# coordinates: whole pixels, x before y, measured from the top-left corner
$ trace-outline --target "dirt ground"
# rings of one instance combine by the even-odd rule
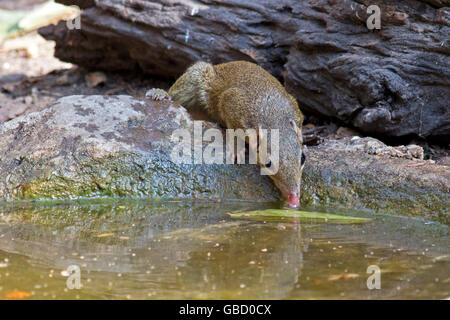
[[[97,94],[102,95],[125,94],[142,98],[147,90],[154,87],[167,88],[168,83],[152,79],[124,74],[110,74],[102,72],[90,72],[68,63],[61,62],[53,56],[54,45],[51,41],[47,41],[35,32],[22,37],[6,40],[0,47],[0,123],[28,113],[41,110],[62,96],[73,95],[92,95]]]
[[[35,32],[24,36],[4,41],[0,46],[0,124],[4,122],[29,113],[42,110],[61,97],[71,95],[111,95],[124,94],[136,97],[143,97],[148,89],[156,87],[166,89],[171,85],[166,81],[142,75],[110,73],[84,69],[71,64],[62,62],[53,56],[54,48],[54,43],[44,39]],[[307,115],[303,131],[307,145],[317,145],[325,140],[357,135],[364,136],[363,134],[330,121]],[[430,145],[423,141],[410,141],[423,146],[426,159],[436,160],[438,164],[450,165],[450,149],[436,145]]]

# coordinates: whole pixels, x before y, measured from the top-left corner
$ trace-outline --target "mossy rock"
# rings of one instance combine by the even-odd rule
[[[0,200],[23,200],[99,198],[197,198],[221,200],[227,199],[272,202],[279,200],[280,194],[268,176],[261,175],[257,165],[175,164],[170,157],[174,145],[170,138],[173,131],[180,128],[192,130],[193,120],[183,107],[177,105],[168,100],[159,101],[135,99],[129,96],[69,96],[61,99],[41,112],[32,113],[7,122],[0,126]],[[336,207],[366,209],[379,212],[426,218],[449,224],[450,167],[427,163],[420,167],[408,166],[413,160],[366,154],[361,148],[354,148],[354,139],[346,138],[341,140],[331,141],[310,149],[303,179],[301,201],[304,206],[321,205]],[[360,138],[359,145],[371,142],[373,138]],[[204,123],[204,129],[212,125]]]

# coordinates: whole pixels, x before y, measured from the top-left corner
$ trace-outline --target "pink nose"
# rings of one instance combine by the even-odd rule
[[[295,208],[299,206],[300,204],[300,202],[298,194],[292,193],[288,195],[288,203],[291,208]]]

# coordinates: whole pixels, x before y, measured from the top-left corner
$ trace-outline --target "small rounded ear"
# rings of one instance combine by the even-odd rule
[[[298,128],[297,125],[294,120],[290,120],[290,123],[294,130],[297,131]]]
[[[304,144],[303,143],[303,138],[301,129],[299,128],[294,120],[290,120],[290,123],[292,126],[297,135],[300,145]]]

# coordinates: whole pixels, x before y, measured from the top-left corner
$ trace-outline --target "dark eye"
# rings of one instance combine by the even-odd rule
[[[306,157],[304,153],[302,153],[301,158],[301,165],[303,166],[306,160]]]
[[[271,162],[269,159],[269,162],[264,165],[266,168],[270,168],[271,166]]]

